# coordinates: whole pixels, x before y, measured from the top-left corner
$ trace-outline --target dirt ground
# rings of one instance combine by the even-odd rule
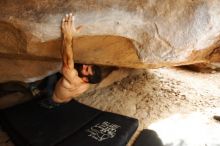
[[[158,134],[165,146],[220,146],[220,122],[214,121],[212,118],[214,114],[220,115],[220,72],[212,73],[198,73],[184,70],[177,68],[163,68],[159,69],[145,70],[136,71],[132,75],[105,88],[91,92],[82,96],[77,99],[81,102],[96,108],[125,115],[139,119],[139,127],[135,134],[129,142],[127,146],[131,146],[141,130],[146,128],[155,130]],[[11,146],[13,145],[8,137],[2,132],[0,132],[0,146]]]

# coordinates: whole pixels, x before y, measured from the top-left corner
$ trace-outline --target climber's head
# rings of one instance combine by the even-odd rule
[[[95,65],[83,64],[79,64],[77,63],[73,66],[75,66],[75,68],[78,72],[79,77],[83,79],[83,81],[87,82],[88,83],[95,84],[100,82],[102,78],[101,75],[101,70],[99,66]]]

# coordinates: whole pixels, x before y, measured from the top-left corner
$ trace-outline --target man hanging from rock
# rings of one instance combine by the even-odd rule
[[[85,92],[89,87],[89,83],[94,84],[99,83],[101,80],[101,71],[99,67],[95,65],[81,64],[74,64],[73,52],[74,46],[74,37],[79,30],[80,28],[76,29],[74,23],[74,16],[70,13],[65,16],[62,21],[61,27],[63,40],[62,45],[61,51],[62,61],[62,65],[61,72],[62,76],[61,77],[59,73],[53,75],[46,78],[43,83],[44,85],[45,86],[38,91],[38,87],[34,84],[30,84],[30,89],[35,96],[41,96],[42,92],[46,93],[47,98],[42,101],[41,104],[43,107],[48,108],[50,109],[58,106],[62,103],[66,103]],[[54,87],[55,84],[55,89]]]
[[[56,84],[55,89],[54,91],[51,99],[48,99],[48,101],[41,104],[49,108],[53,107],[53,105],[57,106],[57,104],[69,102],[69,101],[85,92],[89,87],[89,83],[95,84],[100,82],[101,80],[101,71],[99,67],[95,65],[81,64],[74,64],[73,52],[75,37],[74,39],[75,34],[79,31],[80,28],[76,29],[74,23],[74,17],[71,12],[65,16],[62,21],[62,26],[61,26],[63,38],[62,46],[61,50],[62,60],[62,65],[61,72],[63,76],[62,76]]]

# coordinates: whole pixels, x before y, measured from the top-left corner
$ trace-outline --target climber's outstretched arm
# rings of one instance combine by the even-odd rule
[[[74,22],[73,18],[74,18],[71,13],[69,14],[68,14],[63,18],[62,22],[62,26],[63,42],[61,52],[63,64],[63,67],[61,68],[72,69],[74,68],[73,47],[73,37],[74,31],[75,29],[73,25],[74,25],[73,20]]]

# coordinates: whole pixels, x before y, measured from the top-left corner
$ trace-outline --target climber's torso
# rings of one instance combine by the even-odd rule
[[[80,95],[84,92],[89,88],[89,84],[84,82],[78,75],[77,71],[74,69],[69,69],[64,67],[62,71],[63,75],[63,76],[58,82],[55,88],[55,90],[53,95],[54,97],[52,98],[59,101],[56,102],[67,102],[71,100],[71,99]]]

